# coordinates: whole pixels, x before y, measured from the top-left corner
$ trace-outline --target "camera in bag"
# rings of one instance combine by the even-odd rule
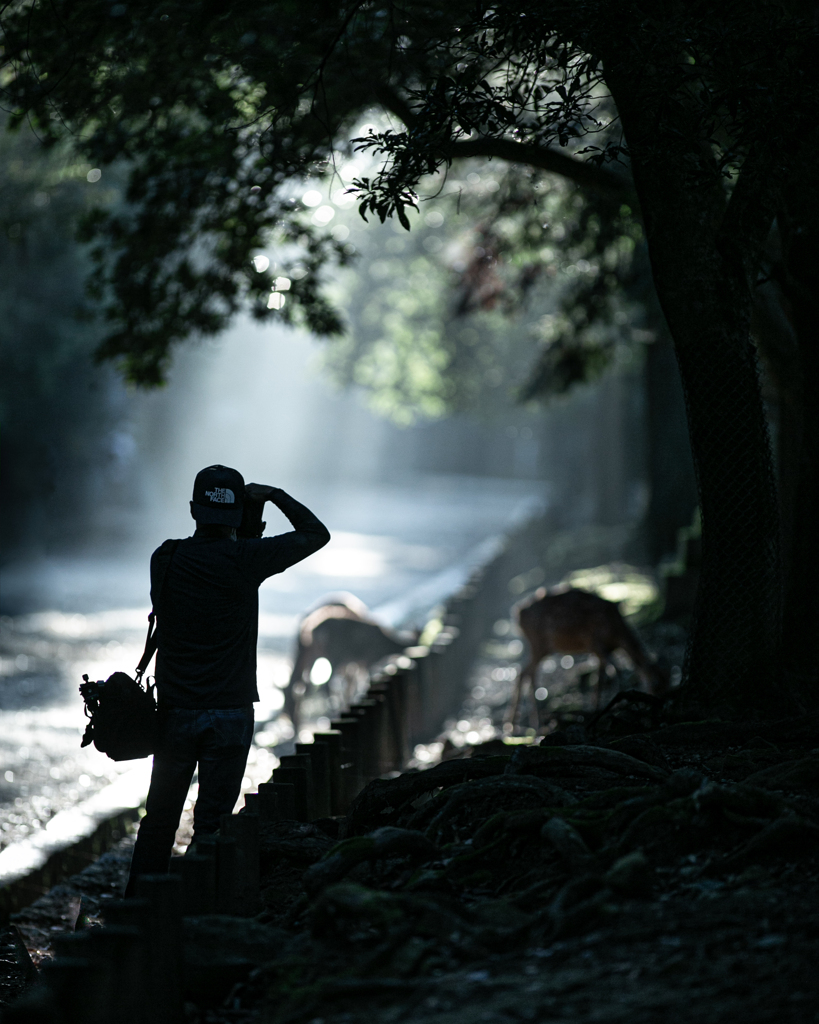
[[[93,742],[98,750],[116,761],[143,758],[153,753],[156,739],[157,708],[152,685],[145,689],[137,681],[123,672],[115,672],[107,680],[91,681],[86,674],[79,688],[85,704],[85,713],[90,718],[80,746],[84,747]]]
[[[148,629],[144,648],[134,678],[123,672],[115,672],[107,680],[91,681],[86,673],[79,689],[85,703],[85,715],[90,719],[81,742],[81,748],[93,742],[98,750],[116,761],[142,758],[154,753],[157,736],[158,714],[153,685],[143,688],[142,681],[147,668],[157,649],[156,612],[153,607],[148,617]],[[163,556],[160,565],[157,592],[157,604],[161,595],[167,570],[179,544],[179,540],[167,540],[158,550]]]

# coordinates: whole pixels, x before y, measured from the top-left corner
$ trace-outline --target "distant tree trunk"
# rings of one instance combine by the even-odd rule
[[[659,83],[628,72],[617,57],[605,72],[623,123],[642,212],[657,293],[675,345],[686,397],[692,450],[696,468],[703,527],[703,568],[679,702],[690,706],[764,710],[780,695],[775,682],[781,630],[781,587],[777,491],[755,352],[750,335],[751,293],[740,254],[725,246],[720,234],[727,205],[719,178],[711,188],[692,186],[688,175],[694,159],[708,160],[685,137],[684,110],[677,131],[658,132]]]

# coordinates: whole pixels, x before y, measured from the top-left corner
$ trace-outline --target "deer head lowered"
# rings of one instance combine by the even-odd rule
[[[532,597],[516,606],[513,613],[530,649],[529,661],[518,675],[506,720],[515,723],[521,702],[528,689],[533,689],[537,669],[543,659],[551,655],[591,653],[598,657],[597,704],[599,708],[602,682],[613,651],[623,650],[631,660],[639,677],[652,693],[663,692],[668,683],[658,666],[652,662],[637,636],[622,616],[616,603],[604,599],[593,593],[575,588],[557,588],[548,592],[542,587]],[[538,726],[536,706],[532,699],[533,725]]]

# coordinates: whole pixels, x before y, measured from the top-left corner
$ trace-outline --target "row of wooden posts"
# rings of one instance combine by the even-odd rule
[[[262,818],[307,821],[317,818],[344,815],[357,794],[371,780],[402,769],[410,757],[408,706],[410,696],[411,672],[397,669],[371,683],[366,696],[355,704],[340,718],[331,722],[331,730],[314,733],[312,743],[295,743],[295,754],[281,756],[280,766],[273,771],[270,781],[259,786],[257,794],[248,795],[248,806],[257,808]]]
[[[58,934],[52,941],[55,958],[44,964],[40,982],[3,1013],[2,1024],[176,1024],[184,1018],[183,918],[217,914],[239,917],[253,917],[260,909],[259,880],[259,817],[248,805],[239,814],[223,815],[219,834],[202,838],[182,857],[172,859],[170,873],[139,876],[135,898],[105,900],[103,909],[104,925]]]
[[[345,814],[358,793],[373,779],[402,771],[416,744],[435,737],[447,716],[458,710],[470,666],[484,634],[492,596],[491,578],[477,576],[447,603],[441,631],[429,647],[409,649],[372,682],[365,696],[309,743],[295,743],[295,754],[282,756],[270,780],[245,797],[245,807],[237,814],[223,816],[218,835],[203,837],[182,857],[172,859],[169,874],[140,876],[135,898],[105,901],[104,925],[55,937],[55,959],[44,966],[42,981],[3,1013],[2,1024],[177,1024],[184,1016],[183,918],[217,914],[248,918],[259,912],[259,831],[268,821],[291,820],[306,822]]]
[[[264,817],[306,821],[345,814],[357,794],[369,781],[404,769],[416,745],[436,737],[447,716],[457,711],[463,698],[465,682],[485,629],[485,616],[476,613],[482,597],[479,575],[452,597],[443,613],[440,631],[429,647],[412,647],[396,658],[371,682],[365,696],[332,724],[329,731],[314,733],[312,743],[295,743],[295,754],[283,756],[270,781],[259,786],[258,796],[250,795],[250,802]]]

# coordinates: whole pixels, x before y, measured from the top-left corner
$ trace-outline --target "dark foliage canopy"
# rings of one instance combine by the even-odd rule
[[[420,179],[462,156],[494,156],[566,175],[617,211],[625,200],[636,208],[626,152],[606,81],[607,60],[627,61],[664,97],[657,110],[657,138],[664,138],[662,121],[675,124],[692,189],[723,181],[726,195],[749,158],[777,174],[800,141],[805,105],[813,91],[806,78],[815,26],[798,4],[746,3],[667,5],[602,2],[430,3],[243,3],[59,0],[9,5],[2,17],[5,52],[3,94],[16,122],[28,119],[49,143],[68,136],[93,165],[126,167],[125,201],[85,219],[84,237],[94,242],[98,269],[93,282],[110,326],[100,354],[123,359],[128,377],[145,384],[160,382],[173,344],[192,333],[215,333],[245,304],[257,318],[284,316],[325,335],[339,332],[343,325],[321,292],[320,271],[327,262],[350,260],[342,245],[310,223],[291,186],[302,177],[333,174],[335,156],[356,145],[385,158],[376,174],[358,181],[362,214],[405,219]],[[254,272],[250,257],[272,237],[308,271],[294,282],[285,311],[268,310],[271,276]],[[395,128],[351,142],[351,128],[361,111],[379,105],[397,117]],[[750,204],[735,219],[755,216]]]

